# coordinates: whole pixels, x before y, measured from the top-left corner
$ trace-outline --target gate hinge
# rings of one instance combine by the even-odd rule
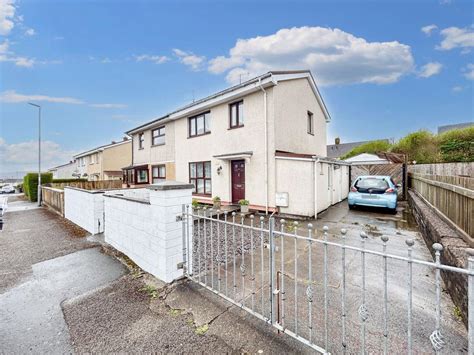
[[[178,215],[176,216],[176,220],[177,222],[182,221],[183,221],[184,217],[181,213],[180,215]]]
[[[181,262],[177,264],[177,269],[184,269],[184,262]]]

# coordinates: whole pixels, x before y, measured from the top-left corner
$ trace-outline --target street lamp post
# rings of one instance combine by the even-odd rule
[[[29,102],[28,104],[38,108],[38,187],[37,194],[38,206],[41,206],[41,106],[36,104],[32,103]]]

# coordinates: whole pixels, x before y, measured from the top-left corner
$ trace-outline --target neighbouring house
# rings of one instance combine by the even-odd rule
[[[122,141],[116,142],[114,141],[110,144],[101,146],[78,154],[74,156],[76,164],[76,176],[83,178],[87,178],[89,181],[108,180],[122,180],[122,168],[130,165],[132,161],[132,142],[128,137],[124,137]]]
[[[65,179],[77,177],[77,163],[74,161],[70,161],[69,163],[63,164],[49,169],[48,171],[52,173],[53,175],[53,179]]]
[[[390,139],[382,139],[378,140],[368,141],[363,141],[344,143],[333,144],[327,145],[327,153],[326,153],[328,158],[339,158],[345,155],[355,148],[361,145],[375,141],[381,141],[385,142],[390,143]]]
[[[251,208],[266,211],[277,211],[310,216],[315,214],[314,191],[315,183],[310,181],[310,186],[300,183],[298,179],[314,181],[314,174],[303,169],[299,172],[301,161],[312,162],[326,155],[326,125],[330,120],[330,116],[310,71],[272,71],[182,107],[168,114],[126,132],[132,139],[133,163],[124,169],[124,185],[130,187],[141,186],[167,180],[175,180],[189,182],[194,185],[194,198],[201,202],[211,203],[213,197],[219,196],[223,205],[235,204],[244,199],[249,200]],[[325,184],[324,191],[329,191],[329,187]],[[331,166],[337,163],[330,161]],[[309,168],[313,170],[313,162]]]
[[[462,123],[448,125],[438,126],[438,134],[457,129],[461,129],[470,127],[474,126],[474,122],[466,122]]]

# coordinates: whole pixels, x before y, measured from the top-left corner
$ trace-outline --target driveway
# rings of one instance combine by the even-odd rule
[[[235,235],[232,226],[227,227],[227,243],[225,239],[225,229],[222,224],[218,233],[215,221],[212,227],[208,221],[205,228],[202,222],[195,235],[194,250],[194,270],[196,279],[227,295],[238,303],[253,309],[260,314],[269,317],[269,254],[267,248],[261,249],[262,235],[258,230],[251,234],[248,229],[235,228]],[[287,236],[282,238],[277,234],[274,240],[278,249],[274,254],[277,277],[280,284],[275,311],[279,313],[280,322],[289,330],[307,339],[311,338],[315,345],[326,348],[325,325],[324,248],[322,244],[299,239]],[[293,221],[286,219],[285,232],[308,237],[308,223],[313,224],[312,239],[323,239],[322,226],[328,226],[328,241],[341,243],[341,228],[347,229],[346,245],[361,247],[360,232],[365,231],[368,236],[365,242],[366,249],[382,251],[381,235],[388,237],[387,253],[407,257],[407,240],[414,240],[413,258],[428,261],[433,260],[407,206],[402,203],[396,216],[367,208],[350,211],[345,201],[321,213],[316,221],[299,221],[295,230]],[[432,348],[429,337],[435,328],[435,270],[414,263],[413,268],[413,310],[412,323],[413,352],[418,353],[430,353]],[[407,262],[388,259],[388,325],[387,340],[389,353],[407,353],[407,327],[408,267]],[[365,302],[368,312],[365,347],[370,354],[380,352],[384,347],[383,289],[383,261],[382,257],[366,254],[365,266],[366,282]],[[362,342],[359,308],[362,303],[362,272],[361,253],[347,249],[345,258],[346,278],[345,315],[347,352],[354,353],[361,352]],[[327,246],[327,331],[327,349],[333,353],[342,352],[342,258],[341,247]],[[441,309],[441,330],[447,343],[444,350],[453,353],[467,352],[467,333],[447,292],[442,292]],[[311,303],[307,293],[308,285],[312,286]],[[281,230],[280,218],[276,218],[276,229]],[[263,232],[263,243],[268,243],[268,236]],[[243,223],[250,224],[248,217]],[[202,237],[206,229],[207,238]],[[240,253],[245,250],[243,259]]]

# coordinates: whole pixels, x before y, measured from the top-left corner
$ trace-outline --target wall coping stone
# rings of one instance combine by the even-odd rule
[[[114,194],[112,195],[104,194],[104,197],[114,198],[126,200],[128,201],[140,203],[150,205],[150,202],[146,200],[127,196],[123,196],[122,194]]]
[[[169,180],[155,184],[152,184],[147,187],[147,189],[157,191],[175,190],[184,189],[193,189],[194,185],[192,184],[175,181]]]

